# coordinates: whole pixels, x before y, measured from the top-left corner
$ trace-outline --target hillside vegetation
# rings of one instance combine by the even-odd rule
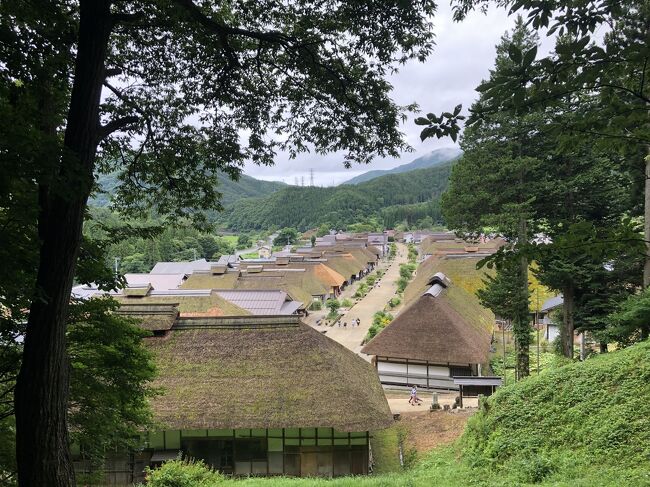
[[[223,214],[218,216],[218,221],[235,230],[267,229],[271,226],[283,227],[292,226],[305,230],[325,223],[337,228],[343,228],[348,224],[364,221],[372,217],[380,218],[386,226],[391,226],[393,222],[387,222],[384,217],[394,219],[398,218],[405,219],[430,217],[434,221],[439,221],[441,216],[437,200],[447,187],[452,162],[447,162],[434,167],[381,177],[355,186],[347,185],[328,188],[291,186],[261,198],[249,198],[240,200],[237,205],[228,207]],[[399,208],[395,205],[412,205]]]
[[[439,485],[447,487],[464,486],[522,486],[529,485],[579,487],[596,486],[650,486],[650,342],[646,341],[629,348],[550,370],[502,389],[485,401],[485,408],[470,419],[464,434],[454,447],[434,450],[413,468],[400,473],[366,477],[348,477],[330,481],[310,479],[258,479],[223,481],[201,484],[205,486],[218,485],[275,487],[280,486],[384,486],[401,485],[422,486]],[[169,484],[154,484],[150,487]]]
[[[369,171],[350,179],[341,184],[357,184],[390,174],[397,174],[419,169],[429,168],[442,163],[456,159],[462,155],[462,150],[454,148],[444,148],[435,150],[425,155],[415,159],[409,163],[400,165],[392,169],[384,170],[373,170]]]
[[[234,181],[225,173],[219,172],[218,176],[219,182],[217,189],[222,195],[221,203],[225,206],[234,204],[243,198],[260,197],[267,195],[287,187],[285,183],[274,181],[269,181],[259,180],[244,174],[240,175],[239,180]],[[113,174],[99,174],[97,177],[97,185],[104,191],[92,197],[91,205],[100,207],[107,206],[110,202],[110,195],[114,193],[117,189],[119,182],[117,175]]]

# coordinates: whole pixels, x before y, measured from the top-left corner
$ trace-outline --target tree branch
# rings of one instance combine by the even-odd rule
[[[98,136],[100,141],[104,139],[114,132],[122,129],[130,125],[137,123],[141,118],[133,115],[131,116],[126,116],[112,120],[104,125],[100,126]]]
[[[239,35],[259,40],[277,44],[286,45],[296,40],[278,31],[271,31],[263,32],[231,27],[224,25],[205,15],[197,5],[191,0],[174,0],[174,2],[186,10],[192,18],[204,27],[214,32],[219,35],[220,39],[224,39],[231,35]]]

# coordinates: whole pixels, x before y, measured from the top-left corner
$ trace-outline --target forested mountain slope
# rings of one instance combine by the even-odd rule
[[[416,170],[405,173],[381,177],[356,185],[345,185],[327,188],[290,186],[264,197],[243,199],[216,216],[217,221],[234,230],[266,229],[272,226],[282,227],[291,226],[304,230],[326,223],[340,229],[348,224],[361,222],[371,217],[378,217],[387,227],[404,220],[414,221],[428,216],[435,221],[440,221],[440,212],[437,200],[447,187],[452,163],[451,161],[427,169]]]
[[[442,164],[446,162],[454,160],[460,157],[462,153],[461,149],[451,148],[444,148],[435,150],[416,159],[409,163],[401,165],[389,170],[371,170],[355,177],[341,184],[357,184],[368,181],[383,176],[391,174],[397,174],[407,172],[418,169],[423,169]]]
[[[229,176],[223,172],[219,172],[219,185],[217,189],[222,195],[222,205],[227,206],[233,204],[243,198],[258,197],[265,196],[288,186],[284,183],[275,181],[269,181],[259,180],[244,174],[241,175],[238,181],[231,180]],[[99,186],[103,191],[92,198],[91,205],[103,207],[108,205],[110,201],[110,195],[114,193],[119,182],[116,173],[111,174],[102,174],[98,175],[97,180]]]

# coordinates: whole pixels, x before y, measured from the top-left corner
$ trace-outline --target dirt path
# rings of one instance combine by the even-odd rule
[[[405,244],[397,244],[398,248],[397,256],[386,269],[386,271],[379,284],[374,286],[364,297],[345,313],[341,319],[341,323],[348,322],[348,327],[328,326],[317,326],[315,321],[324,315],[326,311],[310,316],[306,322],[319,331],[326,331],[326,335],[358,354],[362,347],[361,343],[372,323],[372,318],[375,312],[382,310],[388,301],[395,295],[397,288],[396,282],[399,278],[399,265],[407,261],[407,250]],[[345,290],[339,299],[343,299],[352,295],[356,289],[358,285]],[[358,318],[360,319],[360,326],[351,327],[350,323]],[[370,357],[364,354],[359,355],[369,361]]]
[[[432,401],[432,391],[419,390],[418,395],[423,402],[416,406],[409,404],[410,390],[405,388],[404,390],[386,389],[385,393],[392,413],[405,413],[405,414],[424,411],[428,411]],[[458,394],[457,392],[444,392],[438,391],[438,401],[441,406],[447,405],[452,406]],[[464,408],[478,408],[478,398],[464,398]]]

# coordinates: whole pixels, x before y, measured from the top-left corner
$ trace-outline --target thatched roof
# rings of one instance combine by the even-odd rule
[[[329,254],[329,253],[323,256],[326,260],[327,258],[326,265],[334,270],[341,275],[347,280],[354,276],[358,275],[360,271],[366,267],[360,264],[350,253],[337,253]]]
[[[220,318],[179,320],[167,338],[146,338],[147,347],[154,352],[159,373],[155,386],[163,388],[163,394],[151,400],[156,421],[171,429],[262,428],[300,427],[332,427],[344,431],[361,431],[381,429],[392,425],[392,416],[374,368],[354,353],[293,317]]]
[[[151,306],[158,305],[168,305],[172,304],[176,306],[182,315],[192,314],[194,315],[207,314],[215,316],[238,316],[249,315],[250,313],[223,298],[217,294],[208,290],[201,290],[195,294],[179,291],[178,293],[160,294],[153,293],[147,296],[141,297],[136,297],[119,295],[114,298],[120,302],[121,307],[128,306],[147,305]]]
[[[180,288],[185,289],[232,289],[239,276],[239,271],[231,271],[218,275],[214,275],[210,272],[196,272],[189,276]]]
[[[183,285],[181,289],[219,289],[224,290],[228,289],[255,290],[278,290],[285,291],[294,300],[301,301],[305,306],[309,306],[313,300],[312,291],[322,295],[327,292],[320,283],[312,279],[305,279],[305,272],[283,271],[281,267],[271,272],[263,271],[250,273],[246,272],[233,271],[220,275],[215,275],[208,273],[193,273]]]
[[[426,361],[439,364],[487,364],[491,335],[480,318],[484,311],[471,300],[465,291],[451,283],[439,280],[416,300],[405,308],[397,317],[361,350],[364,354]]]
[[[139,303],[135,304],[122,304],[114,313],[127,316],[140,320],[140,324],[141,328],[151,331],[163,331],[171,329],[179,314],[179,309],[175,303],[168,303],[152,304]]]
[[[436,273],[440,272],[447,276],[454,285],[461,288],[466,291],[472,301],[478,305],[478,299],[475,292],[485,286],[483,282],[487,275],[491,275],[495,272],[485,266],[477,270],[477,265],[483,257],[472,255],[467,257],[458,259],[454,259],[441,256],[434,256],[430,257],[421,263],[418,267],[416,275],[407,287],[404,293],[405,302],[409,303],[415,300],[424,293],[430,285],[430,280]],[[493,316],[489,316],[489,321],[493,322]]]

